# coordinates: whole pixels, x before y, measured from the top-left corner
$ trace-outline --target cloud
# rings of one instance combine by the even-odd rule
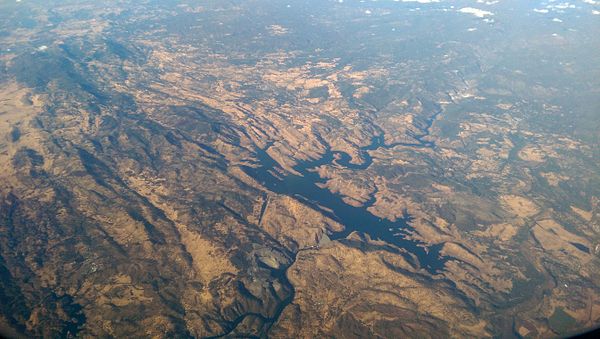
[[[469,7],[465,7],[460,9],[457,11],[463,13],[467,14],[471,14],[477,17],[482,18],[488,16],[494,15],[494,13],[487,11],[482,10],[475,8]]]
[[[401,0],[401,1],[406,3],[410,2],[414,2],[422,4],[433,3],[438,3],[441,1],[439,0]],[[395,2],[400,1],[398,0],[394,0]]]

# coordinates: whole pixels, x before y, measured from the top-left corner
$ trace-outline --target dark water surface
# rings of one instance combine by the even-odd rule
[[[362,207],[354,207],[344,202],[342,197],[318,186],[323,180],[314,169],[322,165],[335,164],[351,169],[360,170],[368,168],[373,163],[368,151],[380,148],[389,148],[400,145],[419,147],[435,148],[434,142],[422,140],[429,132],[429,128],[439,113],[437,113],[427,121],[428,125],[423,135],[415,137],[419,143],[409,144],[396,143],[389,145],[385,145],[383,134],[373,138],[371,144],[361,149],[364,162],[360,164],[350,164],[351,157],[347,153],[329,150],[319,159],[306,161],[299,164],[293,168],[302,175],[288,174],[284,176],[278,175],[276,169],[280,166],[267,154],[266,149],[258,150],[257,157],[262,166],[256,168],[244,167],[244,171],[270,190],[277,193],[295,197],[316,208],[326,215],[339,222],[345,226],[345,230],[333,234],[331,239],[343,239],[355,230],[367,234],[372,238],[382,240],[397,247],[390,246],[390,249],[403,254],[412,261],[416,258],[420,266],[433,273],[443,269],[446,259],[440,256],[441,246],[426,247],[422,242],[406,239],[405,236],[412,228],[409,224],[413,217],[404,213],[404,217],[394,221],[378,217],[369,212],[367,208],[375,202],[373,197]]]

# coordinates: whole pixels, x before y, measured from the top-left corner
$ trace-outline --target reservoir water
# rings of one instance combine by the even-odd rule
[[[426,246],[423,242],[405,238],[411,228],[409,222],[413,219],[406,212],[403,217],[393,221],[373,215],[367,208],[374,202],[372,197],[364,206],[358,207],[352,206],[343,201],[341,196],[333,193],[326,188],[318,187],[323,180],[314,169],[322,165],[335,164],[351,169],[359,170],[368,168],[372,162],[368,151],[382,147],[389,148],[400,145],[416,147],[435,147],[434,142],[422,140],[428,134],[429,128],[439,113],[439,111],[427,121],[428,125],[423,135],[416,137],[418,143],[412,144],[404,144],[398,143],[385,146],[383,135],[375,136],[369,145],[360,149],[364,162],[358,165],[350,163],[351,158],[347,153],[329,150],[320,158],[316,160],[304,161],[293,168],[301,175],[287,174],[282,176],[274,174],[279,166],[275,160],[269,156],[265,149],[258,151],[257,156],[261,166],[253,168],[249,167],[243,168],[247,173],[270,190],[277,193],[292,196],[304,202],[345,226],[345,230],[331,235],[333,240],[346,238],[351,232],[357,231],[367,234],[373,239],[382,240],[394,246],[390,246],[389,250],[395,251],[403,255],[413,263],[416,257],[419,266],[433,273],[443,269],[446,259],[439,254],[441,246]]]

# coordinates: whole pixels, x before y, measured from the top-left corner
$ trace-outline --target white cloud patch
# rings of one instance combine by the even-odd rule
[[[458,12],[459,12],[473,15],[479,18],[481,18],[494,15],[494,13],[487,11],[471,7],[465,7],[458,10]]]
[[[439,0],[402,0],[400,1],[403,2],[407,3],[412,2],[414,2],[422,4],[433,3],[438,3],[441,1]],[[401,0],[395,0],[393,0],[397,2]]]
[[[551,4],[547,6],[546,7],[553,10],[557,10],[559,11],[567,9],[573,9],[577,7],[575,5],[568,2],[562,2],[564,3],[552,4]]]
[[[497,0],[491,1],[477,0],[477,4],[478,3],[489,5],[494,5],[500,2]]]

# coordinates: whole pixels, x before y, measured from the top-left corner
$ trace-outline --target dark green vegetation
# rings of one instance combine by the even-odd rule
[[[578,322],[561,308],[557,308],[549,319],[549,323],[551,328],[561,335],[565,335],[573,332],[573,329],[575,329]]]

